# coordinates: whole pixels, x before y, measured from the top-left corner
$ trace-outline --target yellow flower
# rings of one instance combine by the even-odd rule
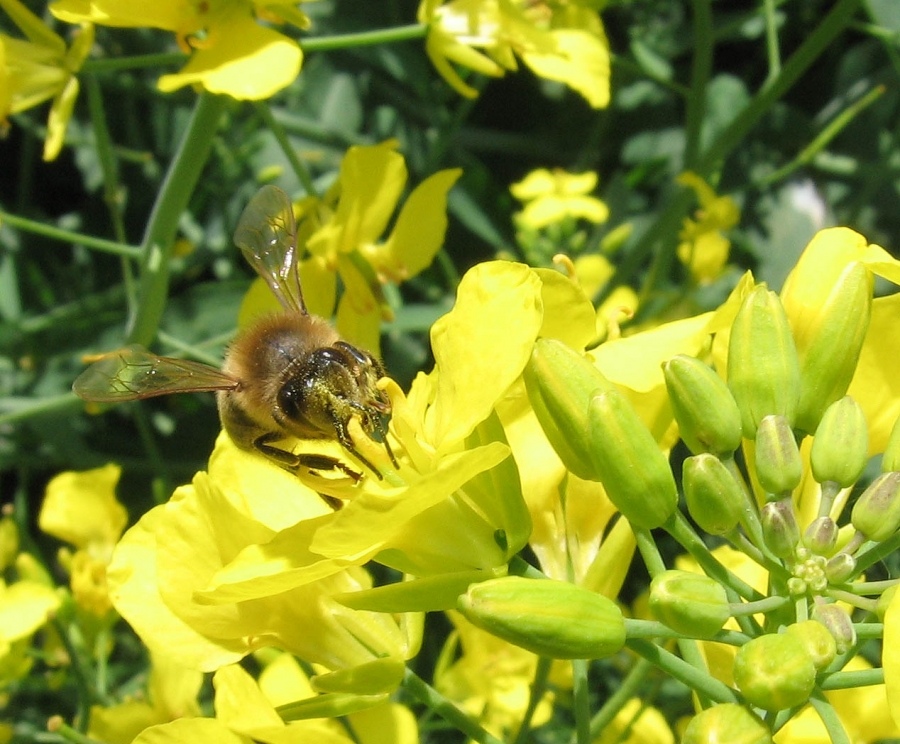
[[[288,688],[305,697],[312,695],[307,680],[297,665],[289,657],[283,656],[264,669],[258,682],[237,664],[220,668],[213,677],[215,718],[184,718],[150,727],[134,739],[134,744],[149,744],[162,741],[180,744],[215,741],[224,744],[251,744],[255,742],[328,742],[332,744],[350,744],[355,741],[370,744],[386,741],[365,733],[367,727],[372,726],[392,737],[389,741],[399,744],[415,744],[419,737],[415,722],[408,710],[399,705],[386,703],[349,716],[350,730],[363,732],[361,736],[351,739],[341,724],[318,715],[314,719],[285,722],[276,710],[271,692],[284,693]]]
[[[675,739],[672,731],[661,712],[638,698],[633,698],[624,705],[610,725],[606,727],[599,737],[593,740],[593,744],[674,744]]]
[[[523,180],[511,186],[510,190],[514,197],[526,204],[523,211],[517,215],[519,222],[524,226],[537,230],[561,221],[568,217],[585,219],[595,223],[605,222],[608,218],[609,211],[604,202],[590,195],[596,187],[598,180],[597,174],[593,172],[574,174],[559,170],[538,169],[529,173]]]
[[[301,485],[297,478],[266,460],[240,451],[223,435],[210,463],[210,473],[197,473],[192,484],[178,488],[168,503],[148,511],[120,540],[108,572],[111,596],[117,609],[153,652],[178,656],[186,666],[208,671],[233,663],[252,651],[271,646],[289,650],[307,660],[334,669],[352,668],[381,657],[402,659],[415,652],[415,640],[408,639],[393,616],[351,611],[334,601],[334,595],[370,588],[370,576],[349,561],[333,561],[303,585],[288,591],[267,591],[266,577],[261,577],[256,597],[232,592],[230,596],[215,596],[213,604],[205,597],[216,574],[242,551],[263,548],[282,529],[298,520],[310,532],[332,513],[320,496]],[[308,551],[309,537],[296,550]]]
[[[693,189],[697,195],[701,207],[696,214],[696,219],[685,218],[680,236],[680,242],[677,251],[678,258],[688,267],[694,280],[702,284],[713,282],[721,273],[728,259],[730,242],[723,233],[736,225],[740,216],[738,207],[730,197],[717,195],[702,178],[691,172],[684,172],[676,181]]]
[[[0,34],[0,124],[10,115],[29,109],[49,99],[53,99],[49,115],[43,157],[47,161],[54,160],[60,152],[80,87],[75,75],[79,71],[93,44],[94,35],[93,26],[83,25],[68,50],[64,40],[50,29],[18,0],[0,0],[0,5],[27,37],[27,41]]]
[[[277,23],[290,23],[301,28],[308,27],[308,19],[288,0],[198,0],[146,3],[139,0],[57,0],[49,8],[57,18],[71,23],[88,22],[119,27],[154,27],[174,32],[184,50],[194,49],[191,59],[180,72],[162,76],[158,84],[161,91],[170,92],[195,83],[211,93],[230,95],[237,99],[259,100],[270,97],[291,83],[299,72],[303,55],[297,42],[257,22],[256,15]]]
[[[523,0],[454,0],[442,4],[440,0],[423,0],[419,7],[418,20],[430,26],[425,50],[443,78],[461,95],[474,98],[478,91],[465,83],[453,65],[467,67],[481,74],[496,77],[517,69],[516,55],[539,77],[563,83],[583,96],[592,108],[604,108],[609,102],[610,58],[608,44],[599,15],[588,8],[572,4],[561,5]]]
[[[63,563],[68,565],[73,595],[79,606],[101,618],[111,609],[106,583],[106,571],[113,549],[127,522],[127,513],[115,497],[115,488],[122,468],[112,464],[98,469],[79,473],[67,472],[56,476],[48,485],[38,521],[41,530],[79,548],[71,557],[66,550],[62,552]]]

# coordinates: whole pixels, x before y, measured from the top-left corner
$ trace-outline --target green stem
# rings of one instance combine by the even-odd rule
[[[685,169],[691,169],[699,154],[702,131],[707,99],[707,87],[712,70],[713,54],[715,46],[713,42],[713,22],[709,0],[692,0],[693,16],[693,54],[691,75],[690,94],[687,99],[687,106],[685,126],[686,136],[684,159]]]
[[[886,541],[879,543],[870,543],[868,547],[862,552],[856,553],[856,573],[861,574],[872,565],[881,561],[891,554],[900,547],[900,531]]]
[[[590,725],[590,733],[592,741],[598,738],[611,723],[629,700],[637,695],[645,680],[654,667],[647,659],[639,659],[622,682],[617,688],[613,695],[609,697],[598,712],[594,715]]]
[[[635,536],[637,546],[651,578],[664,572],[666,567],[650,531],[648,529],[638,528],[632,525],[632,529]]]
[[[407,668],[404,676],[403,687],[407,692],[431,711],[445,720],[471,739],[480,744],[502,744],[499,740],[485,730],[448,699]]]
[[[554,660],[544,657],[539,657],[533,680],[530,687],[528,704],[516,735],[512,740],[513,744],[525,744],[531,729],[531,722],[538,706],[546,693],[549,676]]]
[[[273,116],[267,101],[256,102],[255,109],[275,137],[291,166],[304,188],[308,196],[318,196],[313,180],[308,168],[298,156],[288,137],[287,133],[283,125]]]
[[[823,723],[828,734],[829,740],[832,744],[851,744],[851,740],[848,735],[844,727],[836,710],[823,695],[815,694],[810,699],[810,704],[816,711]]]
[[[752,601],[764,598],[756,590],[730,571],[712,556],[707,547],[693,530],[680,511],[676,510],[673,516],[662,527],[683,546],[700,565],[706,574],[723,585],[730,588],[747,600]]]
[[[740,702],[737,693],[726,685],[712,677],[708,672],[699,670],[678,657],[653,643],[642,639],[627,639],[626,646],[640,656],[646,659],[655,666],[695,691],[719,703]]]
[[[219,120],[229,98],[203,92],[199,97],[186,131],[160,190],[146,229],[142,245],[143,259],[141,270],[138,307],[129,324],[128,342],[149,345],[155,337],[164,309],[167,297],[171,257],[179,222],[207,161]]]
[[[818,687],[823,690],[833,690],[854,688],[884,684],[884,668],[872,668],[872,669],[853,671],[840,671],[825,675],[819,680]]]
[[[73,393],[69,392],[54,396],[36,399],[32,398],[4,398],[1,405],[5,412],[0,413],[0,426],[14,423],[43,415],[54,415],[83,408],[84,403]]]
[[[590,701],[588,675],[588,660],[572,660],[573,676],[573,709],[575,720],[575,740],[577,744],[591,744],[590,728],[591,717],[590,712]]]
[[[0,223],[4,223],[22,230],[66,243],[81,245],[91,249],[131,259],[139,259],[143,253],[140,248],[86,235],[72,231],[60,228],[15,215],[0,210]]]
[[[307,39],[303,40],[301,44],[304,52],[320,52],[333,50],[399,42],[423,38],[428,34],[428,26],[424,24],[412,24],[410,25],[393,28]]]
[[[770,112],[774,103],[790,89],[848,24],[859,5],[859,0],[838,0],[831,10],[780,69],[777,76],[766,82],[761,89],[748,104],[717,137],[700,160],[699,169],[702,175],[708,174],[730,153],[738,146],[748,131],[766,114]]]

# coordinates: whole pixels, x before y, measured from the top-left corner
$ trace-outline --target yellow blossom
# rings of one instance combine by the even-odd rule
[[[162,76],[158,84],[161,91],[170,92],[195,83],[211,93],[224,94],[239,99],[259,100],[270,97],[291,83],[299,72],[303,55],[297,42],[272,29],[257,22],[256,16],[278,23],[289,23],[300,28],[308,27],[308,19],[289,0],[223,0],[145,3],[138,0],[56,0],[49,8],[58,19],[73,23],[89,22],[118,27],[152,27],[174,32],[183,49],[194,50],[188,63],[180,72]]]
[[[737,205],[730,197],[717,195],[701,177],[691,172],[684,172],[677,179],[680,184],[688,186],[694,190],[700,203],[700,208],[696,214],[696,219],[686,218],[679,236],[680,241],[677,251],[678,258],[688,267],[694,280],[702,284],[712,282],[721,274],[729,255],[730,242],[723,234],[738,223],[740,215]]]
[[[65,41],[25,7],[19,0],[0,0],[0,5],[27,37],[27,41],[0,34],[0,124],[9,116],[31,108],[53,98],[49,115],[43,155],[44,160],[54,160],[60,152],[78,93],[79,85],[76,75],[90,51],[94,38],[93,27],[86,24],[76,33],[73,43],[67,48]]]
[[[605,222],[608,218],[609,211],[604,202],[590,195],[597,186],[598,178],[596,173],[590,172],[575,174],[559,170],[538,169],[527,174],[523,180],[512,185],[510,190],[514,197],[526,204],[523,211],[517,215],[518,220],[523,226],[536,230],[561,221],[566,218],[581,218],[596,223]]]
[[[58,475],[48,484],[38,521],[41,530],[76,547],[78,551],[70,557],[63,551],[63,562],[68,564],[73,595],[78,605],[100,618],[110,610],[106,581],[106,571],[113,549],[127,522],[127,513],[115,497],[115,489],[121,471],[120,467],[110,464],[105,467],[79,473],[68,472]]]
[[[444,3],[439,0],[423,0],[418,9],[418,19],[430,27],[425,49],[440,74],[461,96],[474,97],[478,92],[463,81],[453,64],[471,69],[481,74],[496,77],[517,69],[517,56],[539,77],[563,83],[577,92],[594,108],[604,108],[609,102],[610,57],[608,43],[599,15],[589,8],[572,4],[560,5],[522,0],[454,0]]]

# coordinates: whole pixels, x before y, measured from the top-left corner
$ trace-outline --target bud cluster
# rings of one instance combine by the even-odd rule
[[[721,564],[699,562],[707,574],[655,570],[649,593],[649,609],[657,620],[681,635],[705,640],[717,636],[733,616],[770,613],[762,625],[757,621],[740,626],[752,638],[738,650],[733,669],[735,685],[746,701],[763,710],[779,710],[805,704],[813,690],[817,676],[838,654],[852,650],[857,638],[845,599],[856,596],[855,606],[874,612],[876,601],[847,586],[859,579],[858,556],[878,543],[900,538],[900,424],[895,429],[883,458],[883,471],[861,494],[846,517],[841,514],[851,492],[863,474],[869,459],[868,425],[861,406],[847,394],[871,316],[872,286],[868,270],[858,264],[843,273],[816,317],[804,316],[804,335],[797,337],[779,296],[760,284],[746,294],[731,327],[724,376],[703,360],[679,354],[662,365],[665,385],[681,438],[692,454],[683,463],[681,489],[687,514],[700,530],[729,542],[769,572],[770,597],[761,597],[724,577]],[[699,540],[682,539],[691,526],[678,510],[678,489],[666,456],[623,393],[601,374],[590,358],[555,340],[537,340],[524,377],[529,400],[545,433],[565,466],[580,478],[601,482],[613,504],[636,529],[665,529],[697,555]],[[722,722],[711,714],[697,725],[719,726]],[[873,586],[871,594],[880,594],[884,586]],[[745,716],[738,707],[728,715]]]

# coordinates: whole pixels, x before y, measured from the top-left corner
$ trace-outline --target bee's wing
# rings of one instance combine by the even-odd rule
[[[211,366],[197,362],[158,356],[139,346],[131,346],[105,355],[85,370],[74,382],[73,391],[83,399],[96,402],[117,402],[147,398],[172,393],[209,391],[235,389],[240,384],[238,380]]]
[[[291,200],[284,191],[272,184],[261,188],[243,210],[234,235],[234,240],[252,267],[268,284],[284,308],[306,315],[307,311],[302,292],[299,273],[299,258],[296,242],[296,227]]]

